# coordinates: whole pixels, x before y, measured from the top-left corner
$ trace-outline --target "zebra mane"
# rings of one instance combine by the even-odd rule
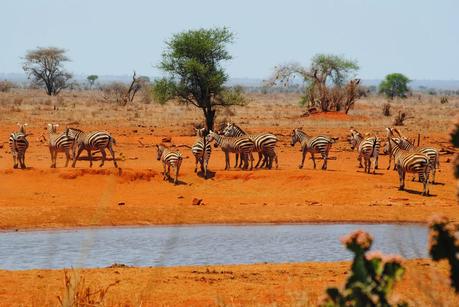
[[[298,128],[294,130],[296,133],[300,135],[305,137],[310,138],[310,136],[305,132],[299,128]]]
[[[231,123],[234,128],[238,130],[244,134],[247,134],[241,127],[234,123]]]

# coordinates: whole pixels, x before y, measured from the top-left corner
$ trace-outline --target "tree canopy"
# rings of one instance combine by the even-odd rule
[[[343,108],[347,113],[358,97],[359,90],[358,89],[359,80],[350,80],[359,68],[357,61],[347,59],[341,56],[328,54],[317,54],[311,60],[310,67],[305,67],[299,64],[295,63],[288,64],[275,67],[274,72],[270,79],[265,82],[269,86],[280,85],[288,86],[296,77],[300,77],[305,85],[305,91],[300,103],[306,104],[310,107],[317,106],[323,111],[335,110],[338,111]]]
[[[406,98],[409,91],[408,84],[410,81],[410,79],[404,75],[400,73],[387,74],[384,80],[380,83],[379,88],[379,92],[383,94],[387,97],[391,99],[396,98],[394,97]]]
[[[34,84],[41,87],[44,87],[48,95],[57,95],[63,89],[69,86],[69,81],[72,77],[71,74],[64,70],[63,63],[71,60],[65,55],[66,50],[54,47],[42,48],[44,47],[39,47],[36,49],[27,51],[24,58],[23,69]]]
[[[225,86],[228,77],[221,63],[232,58],[227,49],[227,45],[234,41],[234,35],[226,28],[212,28],[186,31],[176,34],[166,42],[166,48],[162,55],[162,60],[158,67],[166,73],[166,77],[154,81],[153,86],[154,97],[160,104],[172,99],[177,99],[182,102],[196,106],[202,110],[206,120],[207,129],[213,129],[216,107],[221,106],[240,105],[245,103],[240,89],[232,89]]]
[[[90,87],[91,89],[92,87],[95,83],[95,82],[98,78],[98,75],[93,75],[95,74],[87,76],[87,79],[89,83]]]

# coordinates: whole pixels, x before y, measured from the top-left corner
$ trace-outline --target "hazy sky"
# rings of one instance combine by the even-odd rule
[[[459,0],[328,0],[307,1],[279,0],[275,1],[241,0],[224,1],[214,0],[164,1],[130,0],[2,0],[0,15],[0,72],[22,72],[21,59],[26,50],[41,46],[55,46],[67,49],[72,62],[68,64],[68,69],[77,74],[130,74],[134,68],[140,74],[155,76],[159,74],[155,66],[160,60],[165,41],[174,33],[193,28],[227,26],[236,34],[236,41],[230,48],[234,58],[226,66],[231,77],[267,78],[276,64],[294,61],[306,64],[315,53],[336,53],[358,60],[361,67],[359,76],[363,78],[381,78],[389,72],[403,72],[413,79],[459,79]]]

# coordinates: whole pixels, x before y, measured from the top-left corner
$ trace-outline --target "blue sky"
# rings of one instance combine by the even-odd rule
[[[361,68],[358,76],[368,79],[378,79],[391,72],[401,72],[413,79],[459,79],[459,0],[341,0],[301,1],[287,0],[269,1],[250,0],[241,1],[197,0],[191,1],[101,0],[3,0],[0,14],[0,27],[2,34],[0,45],[0,72],[21,72],[21,58],[26,50],[41,46],[55,46],[67,49],[72,62],[67,65],[68,69],[77,74],[120,75],[129,74],[135,69],[138,73],[153,76],[159,75],[159,71],[154,67],[160,60],[165,41],[174,33],[189,29],[205,27],[226,26],[236,33],[236,41],[230,48],[234,59],[225,65],[231,77],[267,78],[276,64],[295,61],[306,65],[315,53],[334,53],[358,60]]]

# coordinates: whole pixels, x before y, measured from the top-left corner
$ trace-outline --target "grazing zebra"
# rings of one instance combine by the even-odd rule
[[[48,124],[49,141],[48,143],[51,156],[51,168],[56,168],[56,164],[57,156],[58,152],[65,152],[66,160],[65,167],[67,167],[70,159],[70,151],[74,145],[74,139],[64,133],[57,133],[58,124],[52,124]]]
[[[422,195],[429,195],[428,184],[428,180],[430,169],[431,164],[428,156],[422,153],[414,151],[407,151],[402,149],[399,144],[393,137],[388,140],[389,144],[389,152],[394,156],[395,162],[399,176],[400,184],[399,190],[404,190],[405,184],[405,177],[406,173],[414,173],[419,175],[419,177],[423,183],[423,191]]]
[[[205,128],[197,129],[195,128],[197,138],[194,144],[192,145],[191,150],[195,158],[195,167],[194,172],[197,173],[197,166],[199,161],[201,170],[204,174],[204,178],[208,179],[207,178],[207,172],[208,162],[210,158],[211,152],[211,147],[210,142],[206,142],[206,140],[204,136]]]
[[[294,146],[298,141],[301,145],[302,149],[302,160],[299,166],[300,169],[303,168],[304,162],[307,152],[311,152],[311,157],[314,165],[314,169],[316,169],[316,164],[314,156],[314,153],[320,153],[324,161],[323,160],[322,170],[327,170],[327,165],[328,155],[331,148],[332,144],[336,142],[338,138],[332,138],[327,136],[319,135],[321,136],[311,137],[309,136],[299,128],[292,130],[291,139],[291,146]]]
[[[364,159],[365,167],[365,172],[370,173],[371,165],[371,159],[375,160],[374,161],[374,167],[373,174],[378,167],[378,162],[380,143],[380,139],[375,136],[373,137],[365,137],[355,129],[351,129],[351,133],[349,141],[351,145],[352,150],[357,147],[358,153],[359,154],[358,159],[359,163],[359,167],[362,168],[362,158]]]
[[[72,167],[75,167],[76,162],[80,155],[83,150],[87,150],[90,163],[90,167],[92,167],[92,157],[91,150],[98,150],[101,152],[102,158],[100,166],[101,168],[103,166],[106,158],[106,154],[105,150],[107,147],[112,156],[115,168],[118,168],[113,147],[116,142],[114,138],[107,132],[103,131],[94,131],[86,133],[79,129],[73,128],[67,128],[65,135],[75,140],[74,144],[73,155],[73,160]]]
[[[223,131],[223,135],[231,137],[240,137],[245,136],[250,138],[255,144],[254,151],[258,152],[259,158],[255,168],[258,168],[263,156],[263,162],[261,166],[262,167],[266,166],[270,169],[272,166],[272,161],[275,160],[276,164],[276,168],[278,168],[278,159],[277,155],[275,151],[276,144],[278,140],[276,136],[270,133],[265,133],[249,135],[241,128],[237,125],[233,123],[227,123]],[[237,166],[238,155],[236,152],[236,164]]]
[[[220,147],[225,154],[225,163],[226,161],[225,170],[227,170],[230,168],[229,155],[230,152],[239,153],[241,158],[244,162],[243,169],[248,169],[248,161],[250,158],[250,170],[254,169],[253,168],[253,159],[252,152],[255,146],[254,142],[248,137],[230,137],[222,136],[210,130],[209,133],[206,137],[206,141],[209,142],[215,140],[215,147],[221,146]]]
[[[432,183],[435,184],[435,179],[436,171],[440,166],[439,152],[436,148],[432,147],[417,147],[406,138],[402,136],[398,130],[394,128],[386,128],[388,137],[388,141],[391,138],[397,141],[399,145],[399,147],[405,150],[413,151],[425,154],[429,157],[430,164],[430,170],[432,173]],[[389,155],[389,165],[387,169],[389,170],[391,165],[391,161],[392,155]],[[394,132],[398,133],[398,138],[394,137]],[[418,181],[422,181],[422,178],[418,177]],[[386,145],[386,147],[389,147],[389,141]],[[414,181],[415,177],[411,180]],[[395,164],[394,167],[395,170]]]
[[[161,160],[163,165],[164,171],[163,176],[163,180],[168,180],[171,178],[170,173],[170,169],[171,167],[175,169],[175,175],[174,184],[178,184],[178,176],[181,164],[183,159],[180,152],[175,152],[171,151],[163,145],[156,145],[157,149],[157,161]]]
[[[9,146],[13,157],[14,167],[15,169],[18,168],[18,162],[22,170],[26,168],[25,161],[25,154],[27,149],[29,145],[27,138],[26,138],[28,134],[26,134],[25,128],[28,124],[27,123],[23,124],[17,123],[19,127],[19,131],[11,133],[9,140]]]

